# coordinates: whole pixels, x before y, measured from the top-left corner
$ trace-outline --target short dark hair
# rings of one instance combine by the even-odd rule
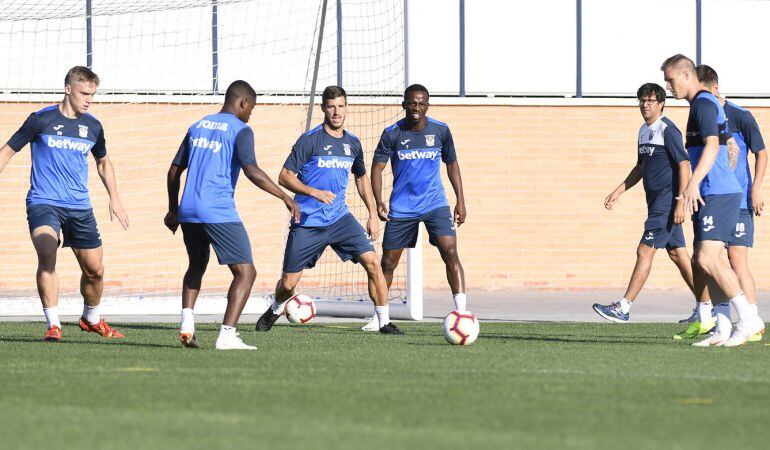
[[[652,95],[654,95],[657,101],[663,103],[665,102],[666,94],[664,88],[659,85],[655,83],[645,83],[638,88],[637,95],[637,99],[641,100]]]
[[[695,69],[695,65],[693,61],[689,58],[681,54],[676,54],[666,59],[663,63],[660,68],[661,71],[665,71],[669,67],[676,65],[680,66],[683,65],[690,69],[694,71]]]
[[[420,84],[412,84],[405,89],[404,94],[405,101],[407,97],[410,93],[415,92],[424,92],[429,99],[430,95],[428,89],[424,86]]]
[[[244,97],[256,101],[256,93],[249,83],[243,80],[236,80],[231,83],[228,87],[225,94],[225,103],[230,103]]]
[[[715,85],[719,83],[718,76],[717,72],[711,67],[704,64],[702,64],[696,67],[696,74],[699,81],[703,84],[710,87]]]
[[[342,87],[333,85],[331,86],[327,86],[324,90],[322,94],[322,105],[325,105],[328,100],[334,99],[340,97],[344,97],[347,103],[347,96],[346,92]]]
[[[93,72],[90,68],[83,66],[75,66],[70,69],[65,76],[64,85],[72,85],[73,82],[78,81],[93,82],[97,87],[100,83],[100,80],[97,74]]]

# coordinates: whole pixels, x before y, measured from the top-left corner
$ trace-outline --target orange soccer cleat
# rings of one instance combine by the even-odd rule
[[[103,337],[108,338],[124,338],[124,335],[118,331],[112,328],[107,324],[103,318],[102,318],[98,324],[92,325],[87,322],[85,318],[81,317],[79,323],[80,328],[84,331],[89,332],[95,332]]]
[[[180,332],[180,335],[179,335],[182,346],[188,348],[199,348],[198,342],[194,333]]]
[[[62,337],[62,329],[59,327],[54,325],[47,330],[44,336],[43,340],[47,342],[60,342]]]

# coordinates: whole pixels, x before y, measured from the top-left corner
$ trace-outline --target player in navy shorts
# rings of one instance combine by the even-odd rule
[[[695,240],[693,261],[694,283],[698,303],[697,319],[683,332],[676,335],[676,339],[689,339],[708,332],[716,325],[712,313],[712,304],[707,291],[707,284],[715,286],[735,306],[739,316],[738,324],[730,337],[717,333],[695,344],[701,346],[717,345],[732,346],[744,344],[753,334],[764,332],[764,324],[748,301],[742,290],[737,276],[733,270],[720,256],[736,226],[740,210],[742,189],[729,164],[727,141],[732,137],[722,105],[714,95],[704,89],[697,77],[695,65],[690,59],[682,55],[674,55],[666,60],[661,67],[667,85],[675,98],[688,100],[690,107],[685,146],[688,152],[693,169],[691,177],[682,193],[686,209],[692,212]]]
[[[402,105],[406,116],[384,130],[374,155],[371,178],[379,216],[386,224],[383,242],[382,266],[389,288],[404,248],[413,248],[417,241],[420,222],[424,223],[429,236],[429,242],[437,247],[446,267],[446,272],[456,310],[467,310],[464,271],[458,255],[456,229],[466,221],[466,210],[460,169],[451,132],[447,124],[427,116],[430,95],[427,88],[417,83],[406,88]],[[392,165],[393,183],[389,208],[382,198],[382,173],[389,161]],[[456,207],[451,212],[440,175],[442,161],[446,166],[447,174],[456,196]]]
[[[198,347],[195,331],[193,310],[210,256],[210,247],[214,248],[219,264],[228,266],[234,276],[228,292],[228,303],[215,348],[224,350],[235,349],[253,350],[257,348],[243,343],[236,333],[236,327],[241,313],[248,299],[256,276],[249,238],[235,206],[234,193],[240,171],[259,188],[282,200],[294,217],[299,217],[299,209],[295,202],[285,193],[258,167],[255,155],[253,131],[247,124],[256,101],[256,93],[247,82],[238,79],[227,88],[223,107],[219,113],[207,116],[190,126],[170,167],[168,177],[169,210],[164,220],[167,227],[174,233],[181,222],[189,263],[183,282],[180,340],[184,347]],[[180,177],[185,168],[188,172],[181,202],[178,204]]]
[[[754,244],[754,215],[761,216],[764,204],[761,194],[761,187],[767,163],[767,154],[762,136],[756,121],[749,111],[723,98],[720,93],[718,75],[714,69],[706,65],[701,65],[696,68],[698,79],[720,102],[724,109],[733,138],[728,144],[728,153],[730,165],[742,189],[739,218],[728,242],[728,259],[738,278],[742,289],[752,307],[756,310],[756,286],[748,264],[748,250]],[[714,305],[717,318],[717,330],[721,336],[730,336],[732,327],[729,303],[722,302]],[[749,150],[754,154],[756,179],[752,181],[748,158]],[[760,341],[763,335],[759,333],[750,336],[749,341]]]
[[[96,333],[107,338],[123,338],[122,334],[108,325],[100,315],[98,308],[102,297],[104,268],[102,243],[92,208],[87,184],[88,176],[87,154],[91,153],[94,157],[98,173],[110,197],[109,206],[110,219],[117,218],[125,230],[129,227],[129,220],[118,194],[113,166],[107,154],[102,124],[88,111],[100,81],[98,76],[87,67],[77,66],[69,70],[65,78],[65,95],[62,102],[31,114],[20,128],[0,150],[0,173],[4,169],[11,157],[30,143],[32,163],[30,187],[26,201],[27,213],[30,235],[39,260],[36,280],[48,328],[44,337],[44,341],[57,342],[63,337],[58,311],[59,284],[56,269],[57,248],[62,240],[65,247],[71,247],[81,268],[81,293],[84,299],[84,309],[78,324],[82,330]]]
[[[657,84],[647,83],[639,88],[637,94],[641,114],[645,122],[639,130],[637,162],[626,178],[605,200],[605,207],[610,210],[622,194],[643,179],[649,215],[644,225],[644,231],[636,252],[638,257],[624,297],[608,305],[594,304],[593,309],[601,316],[609,321],[624,323],[629,322],[631,306],[649,276],[656,251],[665,247],[670,258],[678,268],[687,286],[694,291],[692,268],[681,225],[685,219],[685,209],[680,194],[690,175],[690,166],[687,153],[684,148],[682,134],[673,122],[662,114],[665,104],[665,90]]]
[[[370,184],[366,172],[361,144],[358,138],[343,129],[347,106],[347,95],[342,87],[330,86],[323,90],[321,108],[324,114],[324,123],[299,137],[284,165],[279,177],[279,183],[296,194],[295,199],[300,207],[300,218],[292,221],[284,255],[282,275],[276,286],[274,302],[257,322],[256,331],[268,331],[284,311],[285,302],[292,296],[304,270],[315,266],[327,246],[331,247],[343,261],[351,260],[361,264],[366,271],[369,282],[369,291],[377,313],[379,331],[384,334],[403,334],[389,319],[387,285],[372,241],[379,234],[379,222]],[[369,213],[366,231],[348,211],[345,198],[350,172],[354,175],[357,190]]]

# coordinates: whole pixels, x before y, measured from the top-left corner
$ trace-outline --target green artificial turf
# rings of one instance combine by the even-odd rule
[[[199,350],[179,348],[176,324],[113,324],[128,337],[117,342],[82,333],[75,324],[64,324],[64,342],[51,344],[40,341],[45,328],[39,323],[1,322],[0,327],[0,447],[4,449],[56,448],[167,449],[241,448],[246,449],[494,449],[502,448],[615,449],[769,448],[770,440],[768,405],[770,401],[770,347],[764,341],[735,349],[699,349],[670,339],[682,326],[667,324],[481,323],[481,338],[468,348],[447,345],[437,323],[400,323],[407,336],[390,336],[360,332],[360,324],[277,325],[270,333],[253,333],[253,324],[239,327],[243,341],[259,346],[259,351],[213,351],[217,328],[214,324],[198,325]]]

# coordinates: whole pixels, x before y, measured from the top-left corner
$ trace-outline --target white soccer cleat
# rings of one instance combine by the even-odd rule
[[[691,345],[697,347],[701,347],[722,346],[729,338],[729,336],[727,337],[718,333],[710,333],[706,339],[696,342]]]
[[[734,329],[730,337],[723,345],[725,347],[734,347],[746,344],[753,335],[765,333],[765,325],[763,321],[758,317],[743,321],[740,321]]]
[[[380,328],[378,319],[376,315],[369,319],[368,323],[361,328],[362,331],[371,332],[378,332]]]
[[[215,348],[219,350],[257,350],[256,346],[247,345],[240,339],[239,334],[235,333],[237,334],[229,336],[224,336],[220,334],[215,344]]]

